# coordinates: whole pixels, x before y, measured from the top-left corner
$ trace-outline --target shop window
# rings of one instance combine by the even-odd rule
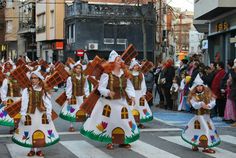
[[[102,115],[108,117],[110,117],[111,109],[109,105],[105,105],[103,109],[103,111]]]

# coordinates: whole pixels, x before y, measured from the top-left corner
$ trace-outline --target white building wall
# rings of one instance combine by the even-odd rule
[[[200,51],[201,51],[199,46],[200,44],[200,43],[204,37],[204,34],[202,33],[197,32],[199,31],[191,30],[189,33],[189,53],[191,54],[200,53]]]

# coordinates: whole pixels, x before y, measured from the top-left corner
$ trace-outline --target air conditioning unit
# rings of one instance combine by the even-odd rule
[[[98,43],[88,43],[88,50],[98,50]]]

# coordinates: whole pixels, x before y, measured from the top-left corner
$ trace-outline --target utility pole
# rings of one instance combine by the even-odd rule
[[[179,28],[179,51],[182,52],[182,20],[183,16],[181,12],[179,16],[180,21]]]

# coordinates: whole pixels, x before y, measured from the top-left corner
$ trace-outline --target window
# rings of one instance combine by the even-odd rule
[[[121,111],[121,118],[124,119],[128,119],[128,112],[127,108],[123,107]]]
[[[48,122],[46,113],[45,112],[42,116],[42,124],[49,124],[49,122]]]
[[[54,22],[55,24],[54,19],[54,10],[51,10],[51,14],[50,27],[53,28],[54,26]]]
[[[104,24],[104,38],[114,38],[115,36],[115,26],[111,24]]]
[[[31,119],[32,118],[28,115],[24,116],[26,117],[26,120],[24,124],[26,126],[30,126],[32,124]]]
[[[75,41],[75,24],[70,24],[72,25],[68,25],[68,39],[67,43],[74,43]]]
[[[13,21],[11,20],[7,21],[6,22],[6,33],[12,33],[13,29]]]
[[[12,8],[13,6],[13,0],[7,0],[6,3],[6,8]]]
[[[194,123],[194,128],[196,129],[200,129],[201,127],[200,128],[200,123],[197,119]]]
[[[105,105],[103,109],[103,111],[102,115],[108,117],[110,117],[111,109],[109,105]]]
[[[40,13],[42,14],[37,15],[38,25],[39,28],[41,28],[45,26],[45,13]]]

